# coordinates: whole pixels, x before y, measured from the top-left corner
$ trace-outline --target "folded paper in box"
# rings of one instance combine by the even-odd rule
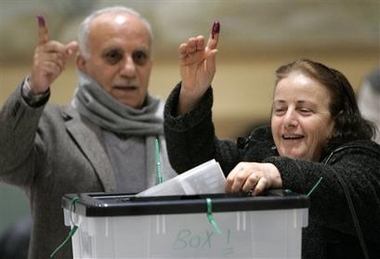
[[[179,195],[190,195],[210,193],[224,193],[226,180],[218,162],[213,159],[189,170],[175,177],[155,186],[137,194],[136,196],[156,196]]]

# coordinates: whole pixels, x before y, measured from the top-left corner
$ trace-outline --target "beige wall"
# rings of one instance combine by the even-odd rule
[[[215,95],[214,116],[219,136],[232,138],[244,131],[253,124],[269,118],[270,103],[275,69],[284,63],[302,57],[315,59],[342,71],[356,88],[363,77],[379,63],[379,3],[375,0],[326,1],[314,0],[275,0],[271,1],[253,0],[238,0],[234,1],[218,0],[148,0],[144,1],[102,0],[76,0],[54,1],[49,0],[15,1],[0,1],[0,105],[29,70],[37,33],[36,14],[43,14],[47,22],[51,38],[65,43],[76,38],[76,32],[79,22],[92,10],[111,5],[126,4],[142,13],[152,24],[155,37],[155,65],[151,80],[151,93],[165,97],[179,79],[176,54],[178,45],[189,37],[201,34],[207,36],[213,20],[218,19],[221,23],[221,31],[218,58],[218,71],[214,81]],[[71,99],[76,80],[72,61],[52,88],[52,102],[65,103]]]

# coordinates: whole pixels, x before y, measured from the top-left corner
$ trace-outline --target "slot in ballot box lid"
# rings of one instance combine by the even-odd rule
[[[277,210],[301,208],[309,208],[309,199],[307,195],[303,195],[280,189],[267,191],[264,195],[251,197],[246,194],[209,194],[191,195],[169,196],[150,196],[138,197],[133,194],[119,193],[93,193],[67,194],[63,196],[62,203],[62,207],[77,214],[87,217],[95,217],[116,216],[139,215],[173,214],[196,213],[207,212],[208,208],[206,200],[211,198],[212,210],[214,212],[249,211],[262,210]],[[72,205],[75,199],[75,206]]]

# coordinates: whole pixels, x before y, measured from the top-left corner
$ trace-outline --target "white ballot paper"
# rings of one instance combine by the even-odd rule
[[[213,159],[189,170],[175,177],[135,195],[138,196],[157,196],[180,195],[193,195],[198,194],[221,193],[225,193],[225,185],[226,179],[222,171],[218,162]]]

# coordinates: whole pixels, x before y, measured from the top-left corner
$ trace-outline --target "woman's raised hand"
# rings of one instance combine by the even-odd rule
[[[189,38],[186,43],[182,43],[179,47],[179,59],[181,79],[182,83],[178,109],[178,115],[183,114],[191,110],[203,95],[211,84],[216,71],[216,59],[217,45],[219,40],[220,26],[219,22],[215,21],[207,43],[207,45],[203,36]]]

